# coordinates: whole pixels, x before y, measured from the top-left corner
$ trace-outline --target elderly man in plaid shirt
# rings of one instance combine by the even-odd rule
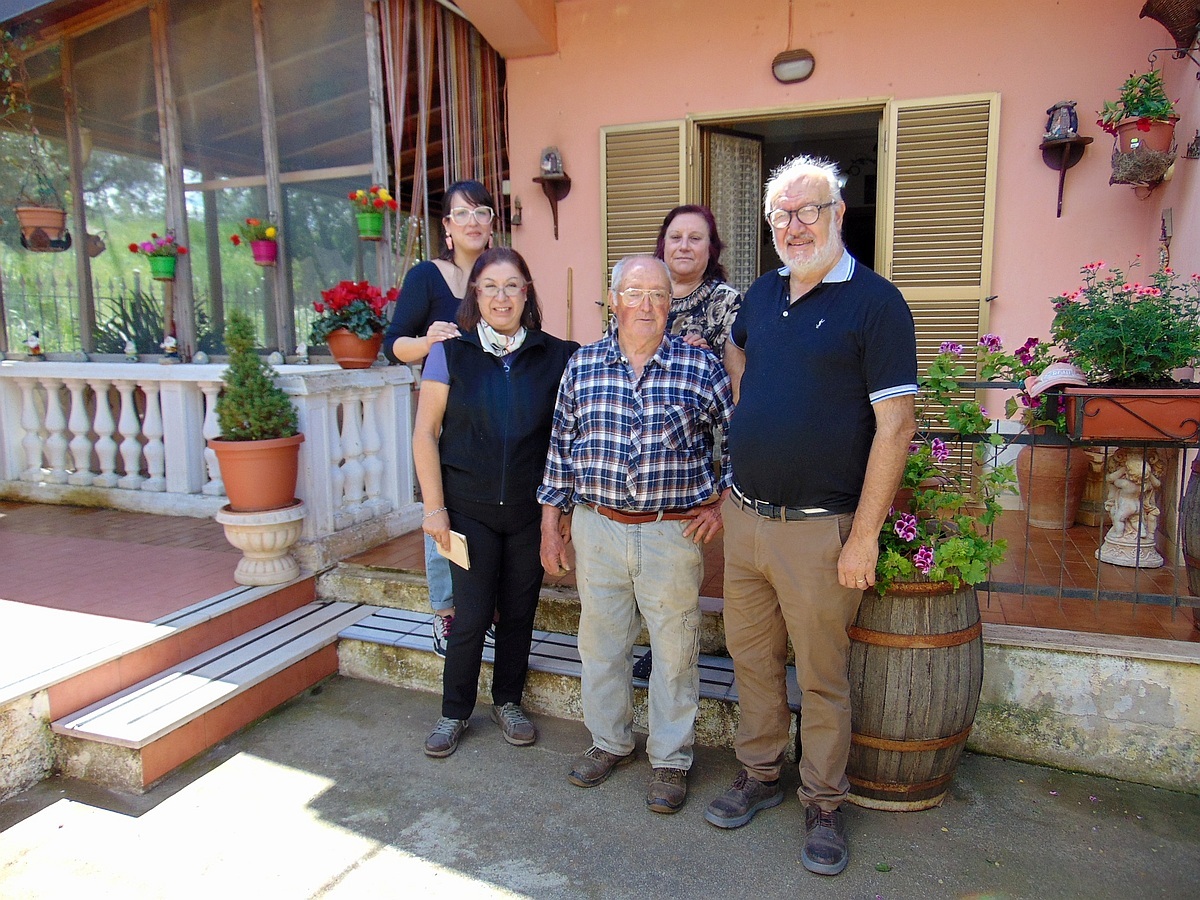
[[[685,802],[698,704],[699,590],[703,573],[701,542],[709,542],[722,528],[719,497],[729,489],[730,477],[722,438],[720,478],[714,471],[714,435],[722,434],[733,408],[729,377],[713,354],[665,333],[671,297],[670,273],[663,262],[652,257],[626,257],[614,267],[609,299],[617,320],[617,332],[581,349],[570,360],[559,389],[546,470],[537,498],[543,505],[541,557],[547,573],[560,573],[568,569],[567,542],[574,544],[581,609],[578,646],[582,664],[582,706],[594,745],[575,759],[568,780],[579,787],[595,787],[634,756],[631,672],[639,611],[649,632],[655,663],[649,683],[649,736],[645,747],[653,770],[646,805],[654,812],[675,813]]]

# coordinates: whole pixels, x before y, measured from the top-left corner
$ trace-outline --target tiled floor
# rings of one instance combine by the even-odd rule
[[[139,622],[150,622],[205,599],[238,587],[231,576],[241,554],[226,542],[222,527],[211,519],[163,516],[98,509],[0,501],[0,599]]]
[[[992,573],[994,582],[1021,582],[1027,572],[1031,584],[1057,587],[1128,591],[1157,594],[1187,594],[1187,576],[1182,566],[1154,570],[1125,568],[1096,562],[1094,553],[1101,539],[1099,527],[1076,526],[1066,531],[1025,528],[1024,513],[1011,511],[1002,517],[997,533],[1009,541],[1008,559]],[[1200,642],[1200,635],[1190,610],[1144,602],[1103,601],[981,592],[979,598],[984,622]],[[399,537],[351,559],[365,565],[422,571],[424,566],[421,534],[417,532]],[[723,557],[721,536],[705,547],[705,577],[701,594],[711,597],[722,597]],[[559,578],[547,578],[547,583],[574,587],[573,573]]]

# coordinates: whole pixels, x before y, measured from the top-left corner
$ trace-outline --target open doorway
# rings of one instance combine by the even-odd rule
[[[876,256],[876,217],[881,110],[857,110],[849,112],[738,118],[706,122],[700,126],[701,161],[703,202],[712,207],[727,249],[724,257],[733,285],[744,292],[754,278],[780,264],[762,214],[762,188],[771,170],[798,154],[822,156],[837,162],[846,180],[842,193],[847,206],[843,228],[845,243],[852,256],[874,268],[880,268]]]

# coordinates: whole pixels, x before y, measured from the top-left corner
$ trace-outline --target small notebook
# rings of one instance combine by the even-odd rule
[[[468,548],[465,535],[452,530],[449,532],[450,538],[450,549],[445,551],[440,544],[435,544],[438,553],[463,569],[469,571],[470,565]]]

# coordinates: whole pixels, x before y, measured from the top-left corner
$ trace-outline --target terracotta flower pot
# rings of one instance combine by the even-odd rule
[[[377,359],[383,338],[383,333],[375,333],[372,338],[364,340],[347,329],[341,328],[332,332],[327,336],[326,341],[331,353],[342,368],[349,369],[369,368]]]
[[[1125,119],[1117,124],[1116,129],[1120,152],[1128,153],[1138,149],[1147,149],[1165,153],[1170,151],[1174,138],[1174,131],[1178,117],[1174,116],[1166,121],[1153,121],[1149,123],[1149,131],[1143,131],[1138,128],[1139,119]]]
[[[1024,445],[1017,456],[1016,469],[1020,495],[1026,507],[1029,526],[1047,529],[1066,529],[1074,524],[1082,498],[1091,461],[1081,448],[1062,445]]]
[[[28,246],[35,249],[51,241],[60,241],[66,229],[66,213],[64,209],[36,206],[19,206],[14,209],[23,236]]]
[[[356,213],[356,216],[360,239],[371,241],[382,241],[382,233],[383,213],[378,211],[364,211]]]
[[[250,246],[255,264],[262,266],[275,266],[277,261],[278,251],[278,246],[276,241],[272,240],[255,240],[250,242]]]
[[[214,439],[208,440],[208,446],[216,453],[230,508],[233,512],[256,512],[281,508],[291,505],[295,499],[298,471],[298,453],[305,436],[298,434],[290,437],[255,441],[229,441]]]

